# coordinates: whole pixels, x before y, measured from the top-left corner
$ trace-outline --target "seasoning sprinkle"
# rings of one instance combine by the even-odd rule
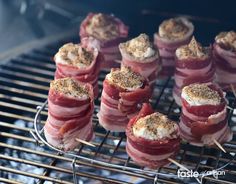
[[[83,86],[81,85],[73,79],[71,78],[63,78],[61,79],[53,80],[50,84],[50,88],[55,90],[56,91],[60,93],[62,93],[69,96],[76,97],[84,97],[88,98],[89,94],[88,95],[88,90]]]

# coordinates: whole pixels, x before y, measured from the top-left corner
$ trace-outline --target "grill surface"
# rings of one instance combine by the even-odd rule
[[[53,78],[55,66],[51,59],[59,47],[68,40],[64,40],[59,42],[54,42],[41,48],[34,49],[29,52],[10,59],[0,65],[0,182],[7,183],[46,183],[50,182],[63,183],[73,183],[73,174],[71,166],[73,159],[49,149],[45,146],[37,145],[35,139],[31,136],[30,131],[35,132],[33,128],[33,121],[37,106],[42,105],[47,98],[49,83]],[[93,120],[96,133],[96,138],[94,142],[97,148],[93,149],[87,146],[82,146],[77,149],[78,154],[98,160],[120,165],[143,169],[134,164],[125,152],[125,138],[124,134],[115,134],[110,132],[106,132],[98,123],[95,115],[99,108],[100,98],[95,103],[95,112]],[[155,176],[142,173],[136,173],[125,170],[113,168],[109,168],[80,160],[76,160],[76,174],[81,181],[87,181],[88,178],[97,181],[99,180],[105,183],[134,183],[142,180],[146,183],[153,183]],[[181,148],[176,160],[190,168],[198,171],[211,170],[221,166],[228,162],[231,158],[229,154],[225,154],[217,148],[197,147],[182,143]],[[158,80],[155,90],[155,95],[151,102],[156,110],[165,114],[172,119],[178,121],[180,110],[174,102],[171,93],[172,93],[173,79],[167,78],[168,79]],[[236,180],[236,161],[232,161],[232,163],[225,168],[226,175],[221,177],[217,180],[211,176],[204,177],[204,183],[214,183],[233,184]],[[183,180],[161,176],[157,176],[157,181],[161,183],[196,183],[196,180]],[[155,172],[176,174],[178,168],[171,164],[170,166],[161,168]],[[227,152],[236,153],[235,135],[233,141],[225,144],[224,146]],[[229,123],[235,131],[236,115],[235,111],[229,110]],[[229,106],[234,109],[236,101],[232,94],[226,94],[229,101]],[[99,79],[99,87],[102,88],[102,82],[106,72],[101,72]],[[47,112],[43,111],[41,114],[41,122],[45,123]],[[77,41],[70,37],[69,41]]]

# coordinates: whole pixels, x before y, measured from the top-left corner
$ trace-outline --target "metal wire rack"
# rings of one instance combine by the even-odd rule
[[[73,176],[79,180],[87,181],[87,177],[93,181],[101,181],[105,183],[137,183],[142,181],[145,183],[153,183],[153,182],[170,184],[181,183],[196,183],[195,179],[188,179],[184,180],[174,177],[177,173],[178,167],[172,164],[157,170],[147,170],[136,165],[127,155],[125,151],[125,135],[122,133],[116,133],[106,132],[98,123],[96,116],[94,115],[93,119],[96,137],[93,143],[96,147],[95,149],[85,145],[80,146],[75,150],[77,155],[76,159],[65,154],[60,151],[56,151],[48,148],[37,135],[33,125],[35,113],[37,113],[37,126],[40,131],[43,126],[47,116],[47,111],[46,100],[49,87],[49,83],[53,78],[55,66],[51,59],[59,47],[68,40],[73,41],[71,37],[62,41],[52,42],[41,47],[30,51],[7,60],[0,65],[0,182],[19,183],[31,181],[38,183],[52,182],[59,183],[73,183]],[[226,151],[232,154],[225,154],[215,147],[210,148],[206,147],[198,147],[192,146],[186,143],[182,143],[180,152],[175,159],[180,163],[188,167],[199,172],[206,170],[213,170],[221,167],[228,163],[224,169],[226,176],[221,176],[217,179],[211,176],[205,176],[202,183],[213,183],[234,184],[236,180],[236,161],[232,159],[231,155],[235,155],[236,151],[235,136],[233,140],[224,144]],[[173,120],[178,121],[180,111],[179,107],[175,104],[171,94],[174,79],[166,78],[157,81],[154,93],[155,94],[151,102],[155,110],[163,113]],[[229,110],[229,122],[235,135],[236,111],[233,110]],[[234,109],[236,101],[232,94],[226,94],[229,101],[229,106]],[[99,86],[102,90],[102,82],[105,76],[106,72],[101,72],[99,79]],[[99,107],[100,97],[95,102],[95,115]],[[32,168],[41,169],[35,173]],[[35,111],[37,106],[41,107]],[[31,136],[35,134],[35,139]],[[113,176],[118,174],[118,178]],[[90,159],[94,160],[92,163]]]
[[[43,146],[45,145],[58,152],[65,155],[73,158],[73,160],[71,164],[72,165],[73,173],[73,179],[75,184],[77,184],[76,167],[76,160],[79,159],[86,162],[90,162],[92,164],[100,165],[105,167],[118,169],[122,169],[128,172],[135,172],[143,174],[147,174],[153,176],[154,176],[154,184],[157,182],[157,177],[160,176],[172,178],[177,178],[179,177],[175,174],[163,173],[153,170],[144,170],[144,168],[139,168],[138,166],[132,167],[127,167],[127,162],[131,159],[128,157],[124,165],[120,165],[117,163],[115,164],[110,161],[112,160],[114,155],[114,150],[109,160],[109,162],[106,162],[102,159],[97,159],[98,155],[98,150],[101,150],[101,146],[105,141],[103,140],[102,142],[98,143],[99,146],[96,150],[94,156],[93,154],[83,155],[81,153],[82,149],[84,149],[84,145],[82,145],[74,151],[69,151],[67,152],[59,149],[53,146],[48,143],[43,135],[43,123],[40,122],[40,116],[42,112],[42,111],[47,110],[47,100],[42,106],[38,106],[37,109],[36,115],[34,121],[34,127],[36,134],[32,131],[30,131],[30,132],[35,139],[37,144]],[[115,143],[113,139],[113,141],[116,146],[117,150],[120,145],[124,137],[124,133],[121,133],[116,135],[118,140],[120,138],[119,142]],[[213,174],[215,171],[224,169],[224,168],[230,164],[232,160],[234,160],[235,156],[233,155],[232,159],[231,159],[225,164],[219,168],[217,168],[210,172]],[[96,118],[93,119],[94,123],[95,132],[98,126],[98,122]],[[201,174],[199,178],[194,178],[200,183],[202,183],[200,179],[201,179],[207,175]],[[106,135],[107,135],[111,132],[107,131]],[[208,175],[211,175],[211,174],[208,173]],[[105,139],[109,139],[108,137]]]

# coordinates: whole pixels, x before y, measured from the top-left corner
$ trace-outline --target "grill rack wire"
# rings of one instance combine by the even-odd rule
[[[40,126],[40,113],[45,109],[47,109],[46,104],[47,106],[47,100],[42,106],[38,106],[34,121],[34,127],[36,134],[32,131],[30,131],[30,132],[35,139],[38,146],[39,145],[43,146],[45,145],[58,152],[67,156],[73,157],[72,163],[71,164],[73,172],[73,179],[75,184],[79,183],[78,182],[76,174],[76,163],[75,163],[77,159],[81,159],[81,160],[90,162],[92,164],[96,164],[101,165],[107,167],[126,170],[126,171],[131,172],[136,172],[144,174],[149,174],[154,176],[154,184],[158,183],[157,182],[157,177],[160,176],[177,178],[178,176],[175,174],[161,173],[157,171],[153,170],[144,170],[141,166],[141,169],[140,169],[133,167],[127,167],[127,162],[130,158],[129,156],[124,166],[121,165],[108,163],[97,160],[92,158],[88,158],[83,156],[80,156],[79,154],[83,148],[84,145],[80,145],[79,152],[65,151],[59,149],[49,144],[43,135],[43,131],[44,127]],[[198,181],[197,182],[201,184],[202,183],[202,179],[206,176],[213,175],[215,171],[219,171],[223,169],[229,165],[235,159],[236,155],[232,155],[232,158],[222,166],[211,171],[206,174],[204,172],[199,175],[199,178],[194,178]],[[99,150],[102,145],[101,142],[97,150]],[[98,125],[98,121],[96,124],[95,122],[95,130]],[[109,134],[110,132],[111,131],[107,131],[107,133]],[[97,152],[94,154],[96,155],[99,153]]]
[[[96,180],[100,180],[106,183],[135,183],[117,178],[106,177],[83,170],[83,167],[90,168],[95,168],[98,170],[105,170],[114,173],[120,173],[132,177],[134,182],[138,178],[142,178],[147,181],[165,183],[194,183],[194,181],[189,179],[185,181],[175,178],[165,177],[164,174],[168,173],[175,175],[177,171],[178,167],[172,165],[158,169],[156,172],[164,173],[159,175],[131,172],[121,169],[104,167],[104,166],[85,162],[81,159],[72,159],[61,153],[45,149],[43,151],[41,146],[34,148],[30,146],[23,146],[6,143],[6,140],[17,140],[24,143],[28,142],[33,144],[42,142],[31,138],[31,131],[35,135],[36,133],[32,125],[36,106],[42,106],[46,99],[49,83],[53,78],[55,67],[51,60],[57,49],[64,43],[73,40],[70,36],[70,39],[54,42],[44,47],[35,49],[10,59],[0,65],[0,124],[0,144],[1,150],[10,150],[10,155],[0,153],[0,182],[17,183],[22,182],[9,177],[4,177],[12,173],[34,179],[39,183],[43,183],[46,181],[61,183],[71,183],[71,180],[59,179],[50,174],[56,172],[68,174],[72,178],[73,174],[82,178],[90,178]],[[192,146],[186,143],[182,143],[180,151],[176,158],[177,161],[191,168],[200,172],[204,170],[212,170],[223,166],[228,163],[231,163],[224,168],[226,175],[216,179],[211,176],[205,176],[202,183],[217,183],[234,184],[236,180],[236,161],[231,159],[233,157],[223,153],[217,148],[198,147]],[[97,157],[103,161],[111,162],[115,164],[121,163],[126,166],[141,169],[145,168],[139,168],[126,156],[118,154],[124,152],[124,143],[125,139],[124,134],[113,134],[106,132],[95,122],[96,128],[100,130],[96,133],[97,140],[93,143],[97,146],[95,151],[82,145],[77,151],[82,156],[90,154]],[[178,120],[180,110],[171,97],[171,92],[173,84],[173,79],[167,78],[156,82],[155,95],[151,102],[155,110],[163,113],[173,120]],[[4,163],[9,161],[34,166],[45,169],[43,173],[39,175],[19,169],[13,167]],[[31,160],[21,156],[15,157],[14,152],[18,154],[22,153],[36,155],[42,157],[51,158],[49,162]],[[226,151],[235,155],[236,151],[235,135],[234,139],[224,145]],[[235,134],[235,126],[236,118],[235,111],[229,109],[229,122]],[[59,162],[73,163],[74,170],[78,170],[77,164],[79,167],[79,172],[72,173],[71,167],[60,167]],[[229,101],[229,105],[233,110],[235,107],[235,97],[231,94],[226,94]],[[26,122],[26,127],[19,126],[13,122],[20,119]],[[101,72],[99,79],[99,85],[102,89],[102,82],[106,72]],[[44,109],[41,113],[42,123],[44,123],[47,114]],[[99,99],[95,102],[97,110],[98,109]],[[17,133],[13,132],[17,129]],[[93,118],[97,121],[96,117]]]

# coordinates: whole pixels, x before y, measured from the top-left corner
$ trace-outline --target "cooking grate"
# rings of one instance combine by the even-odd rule
[[[13,58],[4,61],[0,66],[0,182],[7,183],[48,183],[52,182],[61,183],[73,183],[73,173],[71,163],[73,163],[73,159],[42,145],[37,145],[37,141],[33,138],[30,132],[36,133],[33,127],[34,116],[37,106],[42,106],[46,99],[50,82],[53,78],[55,66],[51,59],[57,50],[64,42],[77,40],[70,38],[59,42],[52,42],[43,47],[37,48]],[[159,175],[155,178],[154,174],[135,172],[119,168],[112,168],[78,159],[74,163],[77,178],[82,182],[87,182],[91,178],[94,184],[96,180],[106,183],[153,183],[154,179],[161,183],[196,183],[196,180],[189,179],[184,181],[177,178],[172,178]],[[91,148],[87,146],[81,146],[76,150],[79,155],[112,164],[140,169],[144,169],[135,165],[125,152],[125,137],[123,133],[115,133],[107,132],[98,124],[96,116],[94,115],[93,121],[96,132],[96,138],[94,142],[96,148]],[[185,165],[189,168],[199,171],[210,170],[218,168],[228,162],[231,158],[230,154],[225,154],[216,148],[198,147],[192,146],[186,143],[182,143],[180,151],[176,158],[177,161]],[[167,77],[166,79],[158,80],[155,89],[155,95],[151,102],[155,109],[165,114],[170,118],[177,121],[179,116],[180,110],[174,102],[171,94],[173,83],[173,79]],[[204,177],[203,183],[213,183],[234,184],[236,180],[236,162],[234,159],[232,163],[225,168],[226,176],[219,176],[219,180],[211,176]],[[170,166],[161,168],[153,172],[176,174],[178,168],[171,164]],[[225,144],[224,146],[226,150],[234,155],[236,151],[235,135],[233,141]],[[236,114],[235,110],[229,110],[229,122],[235,133]],[[229,101],[229,106],[234,109],[236,101],[232,94],[226,94]],[[45,123],[47,113],[45,109],[40,112],[41,124]],[[106,73],[102,71],[99,77],[99,87],[102,88],[102,82]],[[95,114],[98,111],[100,98],[95,101]]]

